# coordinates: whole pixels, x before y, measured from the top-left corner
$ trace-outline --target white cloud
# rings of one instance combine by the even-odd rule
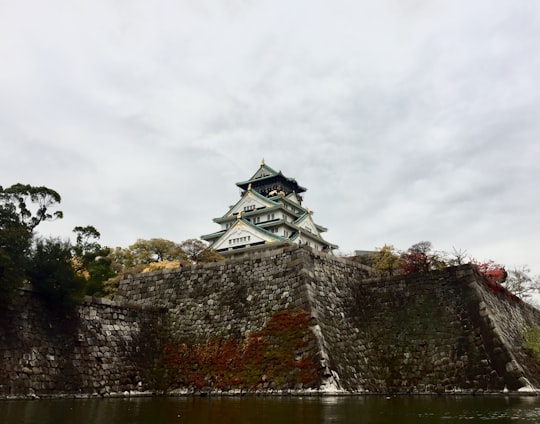
[[[107,245],[126,245],[138,238],[162,237],[180,241],[217,229],[211,219],[225,212],[239,195],[234,183],[252,174],[262,158],[309,189],[304,199],[319,223],[329,228],[328,239],[342,246],[342,250],[368,249],[388,243],[404,249],[421,240],[431,240],[437,249],[463,248],[476,257],[514,264],[526,263],[540,274],[537,216],[540,200],[536,193],[540,100],[537,82],[540,69],[537,41],[540,36],[540,7],[536,1],[359,1],[238,1],[123,2],[119,1],[73,2],[55,0],[11,2],[0,6],[0,145],[0,184],[4,186],[19,182],[50,186],[62,194],[65,220],[44,225],[43,232],[68,236],[75,225],[96,225]]]

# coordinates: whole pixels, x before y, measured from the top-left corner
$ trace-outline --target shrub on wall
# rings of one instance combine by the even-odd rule
[[[540,327],[536,325],[527,328],[523,330],[522,334],[524,341],[523,348],[530,353],[536,360],[540,362]]]

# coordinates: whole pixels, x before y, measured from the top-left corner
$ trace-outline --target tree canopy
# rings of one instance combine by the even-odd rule
[[[58,210],[50,212],[50,208],[61,202],[61,197],[57,192],[49,188],[42,186],[33,186],[19,183],[4,189],[0,185],[0,202],[4,207],[8,208],[18,216],[20,224],[25,226],[30,230],[32,230],[43,221],[58,219],[63,217],[63,212]]]
[[[392,245],[384,245],[383,247],[375,251],[373,257],[373,268],[375,272],[383,276],[392,276],[400,273],[402,268],[402,263],[400,255]]]
[[[76,227],[77,240],[75,246],[68,241],[52,238],[46,239],[37,237],[33,232],[41,222],[63,218],[63,213],[56,207],[61,201],[61,197],[56,191],[44,186],[33,186],[25,184],[16,184],[6,188],[0,187],[0,300],[5,301],[11,296],[16,288],[21,286],[25,280],[29,280],[47,302],[58,307],[70,305],[78,302],[84,294],[102,294],[103,281],[114,275],[107,257],[110,249],[100,246],[97,242],[100,233],[92,226]]]
[[[98,241],[101,235],[95,227],[91,226],[76,226],[73,231],[76,235],[76,244],[72,247],[73,254],[72,265],[80,276],[84,277],[85,281],[85,294],[95,296],[104,296],[106,293],[104,283],[110,278],[114,277],[115,273],[112,265],[111,248],[101,245]]]
[[[116,276],[108,280],[106,284],[108,292],[114,292],[120,280],[124,274],[128,274],[153,271],[161,269],[168,269],[181,267],[199,263],[205,263],[223,260],[223,256],[208,247],[203,241],[196,239],[189,239],[179,243],[164,239],[158,238],[147,240],[139,239],[134,243],[126,248],[117,247],[110,252],[111,266],[115,272]]]
[[[40,295],[45,299],[47,304],[58,311],[61,311],[74,305],[80,302],[84,295],[85,279],[82,275],[78,274],[72,263],[72,247],[68,241],[62,241],[58,239],[51,238],[49,239],[37,239],[32,249],[30,257],[29,265],[27,269],[27,276]]]
[[[31,246],[32,232],[25,226],[21,224],[18,216],[10,205],[0,203],[0,300],[9,298],[14,289],[20,285],[24,280],[28,252]]]
[[[33,236],[33,231],[38,224],[44,221],[62,217],[62,212],[57,210],[51,213],[50,208],[61,202],[60,195],[55,191],[46,187],[16,184],[6,188],[0,187],[0,300],[5,300],[10,297],[14,290],[21,285],[26,277],[30,252]]]

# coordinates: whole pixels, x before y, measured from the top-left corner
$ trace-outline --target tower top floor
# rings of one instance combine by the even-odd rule
[[[250,179],[235,184],[241,189],[241,197],[224,215],[213,220],[222,227],[219,231],[201,236],[202,239],[208,241],[213,249],[223,254],[235,252],[267,244],[294,243],[307,245],[321,251],[331,251],[338,246],[328,242],[322,237],[322,233],[328,230],[324,227],[317,224],[313,221],[313,212],[302,205],[302,195],[307,189],[299,185],[295,179],[287,177],[280,171],[275,170],[263,162]]]
[[[236,183],[236,185],[242,189],[244,193],[249,187],[265,197],[272,197],[278,195],[288,195],[295,192],[298,196],[307,190],[307,189],[299,185],[295,179],[284,176],[282,172],[275,170],[266,164],[263,160],[257,172],[248,180]]]

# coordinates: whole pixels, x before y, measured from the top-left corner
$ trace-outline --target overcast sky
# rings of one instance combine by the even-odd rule
[[[540,3],[536,0],[426,0],[330,1],[306,0],[148,1],[0,0],[0,185],[5,187],[18,182],[51,187],[61,194],[65,219],[40,226],[42,234],[69,237],[75,225],[93,225],[101,232],[103,245],[126,247],[138,239],[164,238],[178,242],[220,229],[211,219],[222,215],[240,198],[236,182],[246,180],[257,170],[262,159],[308,188],[303,205],[313,210],[316,223],[327,227],[326,240],[338,244],[342,252],[369,250],[389,243],[402,250],[419,241],[430,240],[436,250],[462,249],[479,260],[491,259],[510,266],[526,264],[540,274],[540,165]]]

